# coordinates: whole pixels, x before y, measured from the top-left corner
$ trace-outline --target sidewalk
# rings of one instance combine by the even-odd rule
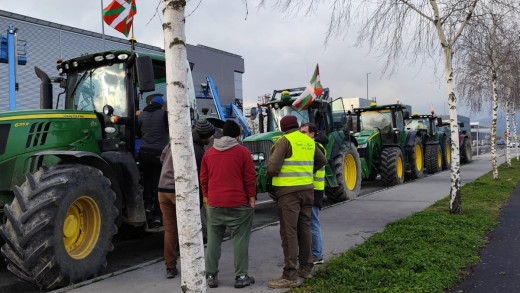
[[[439,200],[449,195],[450,183],[450,174],[449,170],[402,185],[386,189],[346,202],[341,203],[322,210],[320,214],[320,221],[322,226],[324,259],[327,260],[359,244],[372,235],[383,230],[387,223],[403,218],[422,210]],[[224,242],[222,246],[222,255],[219,266],[219,287],[214,289],[208,288],[207,292],[268,292],[272,293],[288,291],[268,289],[268,282],[281,276],[283,264],[283,256],[278,225],[263,228],[252,233],[250,244],[250,274],[257,280],[254,285],[240,289],[234,289],[234,275],[232,245],[230,241]],[[148,292],[181,292],[180,285],[180,275],[173,279],[165,279],[164,261],[159,261],[146,264],[127,270],[103,276],[99,278],[57,290],[52,292],[92,293],[97,292],[133,293]],[[461,181],[463,185],[472,181],[491,170],[491,162],[489,153],[478,157],[470,164],[461,166]],[[499,164],[504,162],[503,156],[498,159]],[[514,276],[520,279],[519,275]]]

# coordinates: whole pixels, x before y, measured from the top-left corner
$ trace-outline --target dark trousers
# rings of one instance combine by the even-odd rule
[[[152,151],[144,149],[140,149],[140,164],[142,169],[143,175],[143,197],[145,204],[145,209],[150,209],[154,207],[153,215],[156,217],[160,217],[161,213],[160,212],[157,191],[162,165],[160,161],[161,152]]]
[[[284,255],[284,265],[282,278],[289,280],[298,280],[297,264],[299,259],[300,268],[306,272],[310,272],[313,266],[311,253],[312,233],[311,235],[310,220],[312,207],[314,200],[314,192],[312,190],[300,191],[283,195],[277,200],[277,205],[279,209],[280,223],[280,234],[282,242],[282,246]]]
[[[176,266],[178,256],[177,254],[178,236],[178,232],[176,214],[176,210],[175,193],[167,193],[159,192],[158,198],[162,212],[164,231],[164,253],[165,263],[167,268],[175,268]]]

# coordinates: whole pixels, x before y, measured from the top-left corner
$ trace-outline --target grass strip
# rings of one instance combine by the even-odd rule
[[[425,210],[388,224],[384,231],[373,235],[362,244],[328,261],[326,265],[317,271],[314,277],[305,281],[303,285],[290,292],[443,292],[454,285],[463,277],[468,274],[466,270],[471,265],[480,262],[479,252],[487,242],[487,233],[495,227],[500,210],[520,180],[520,163],[514,159],[510,169],[503,163],[499,168],[500,180],[493,180],[491,171],[461,188],[463,215],[449,215],[449,196],[437,202]]]

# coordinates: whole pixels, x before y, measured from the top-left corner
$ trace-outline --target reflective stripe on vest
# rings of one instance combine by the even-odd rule
[[[313,140],[299,131],[295,131],[284,135],[291,145],[292,155],[290,158],[285,158],[279,174],[272,179],[272,186],[296,186],[312,184],[313,182],[313,176],[314,158],[315,144]]]
[[[322,167],[322,168],[315,172],[313,178],[314,176],[314,183],[313,181],[314,189],[317,190],[324,190],[325,184],[325,167]],[[326,151],[322,144],[321,143],[317,143],[325,152],[324,156],[325,154],[326,156]]]

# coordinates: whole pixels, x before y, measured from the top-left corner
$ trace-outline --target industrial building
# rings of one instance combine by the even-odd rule
[[[10,25],[16,29],[18,39],[26,42],[26,52],[27,64],[23,66],[17,66],[17,81],[18,87],[16,105],[16,110],[22,110],[39,108],[39,95],[40,79],[35,75],[34,68],[36,65],[50,76],[57,76],[56,63],[58,59],[69,59],[83,54],[116,49],[130,49],[129,40],[108,36],[97,33],[5,11],[0,10],[0,33],[5,35]],[[188,61],[193,68],[192,72],[196,95],[202,98],[197,100],[199,114],[203,108],[210,108],[214,107],[212,99],[204,99],[203,87],[207,84],[206,77],[211,75],[222,105],[233,103],[241,106],[243,102],[242,76],[245,71],[244,66],[244,59],[238,55],[202,45],[187,45],[187,50]],[[9,80],[7,64],[0,63],[0,111],[5,111],[9,109]],[[144,53],[164,55],[164,51],[158,47],[137,43],[135,51]],[[57,96],[61,89],[54,85],[54,96]]]

